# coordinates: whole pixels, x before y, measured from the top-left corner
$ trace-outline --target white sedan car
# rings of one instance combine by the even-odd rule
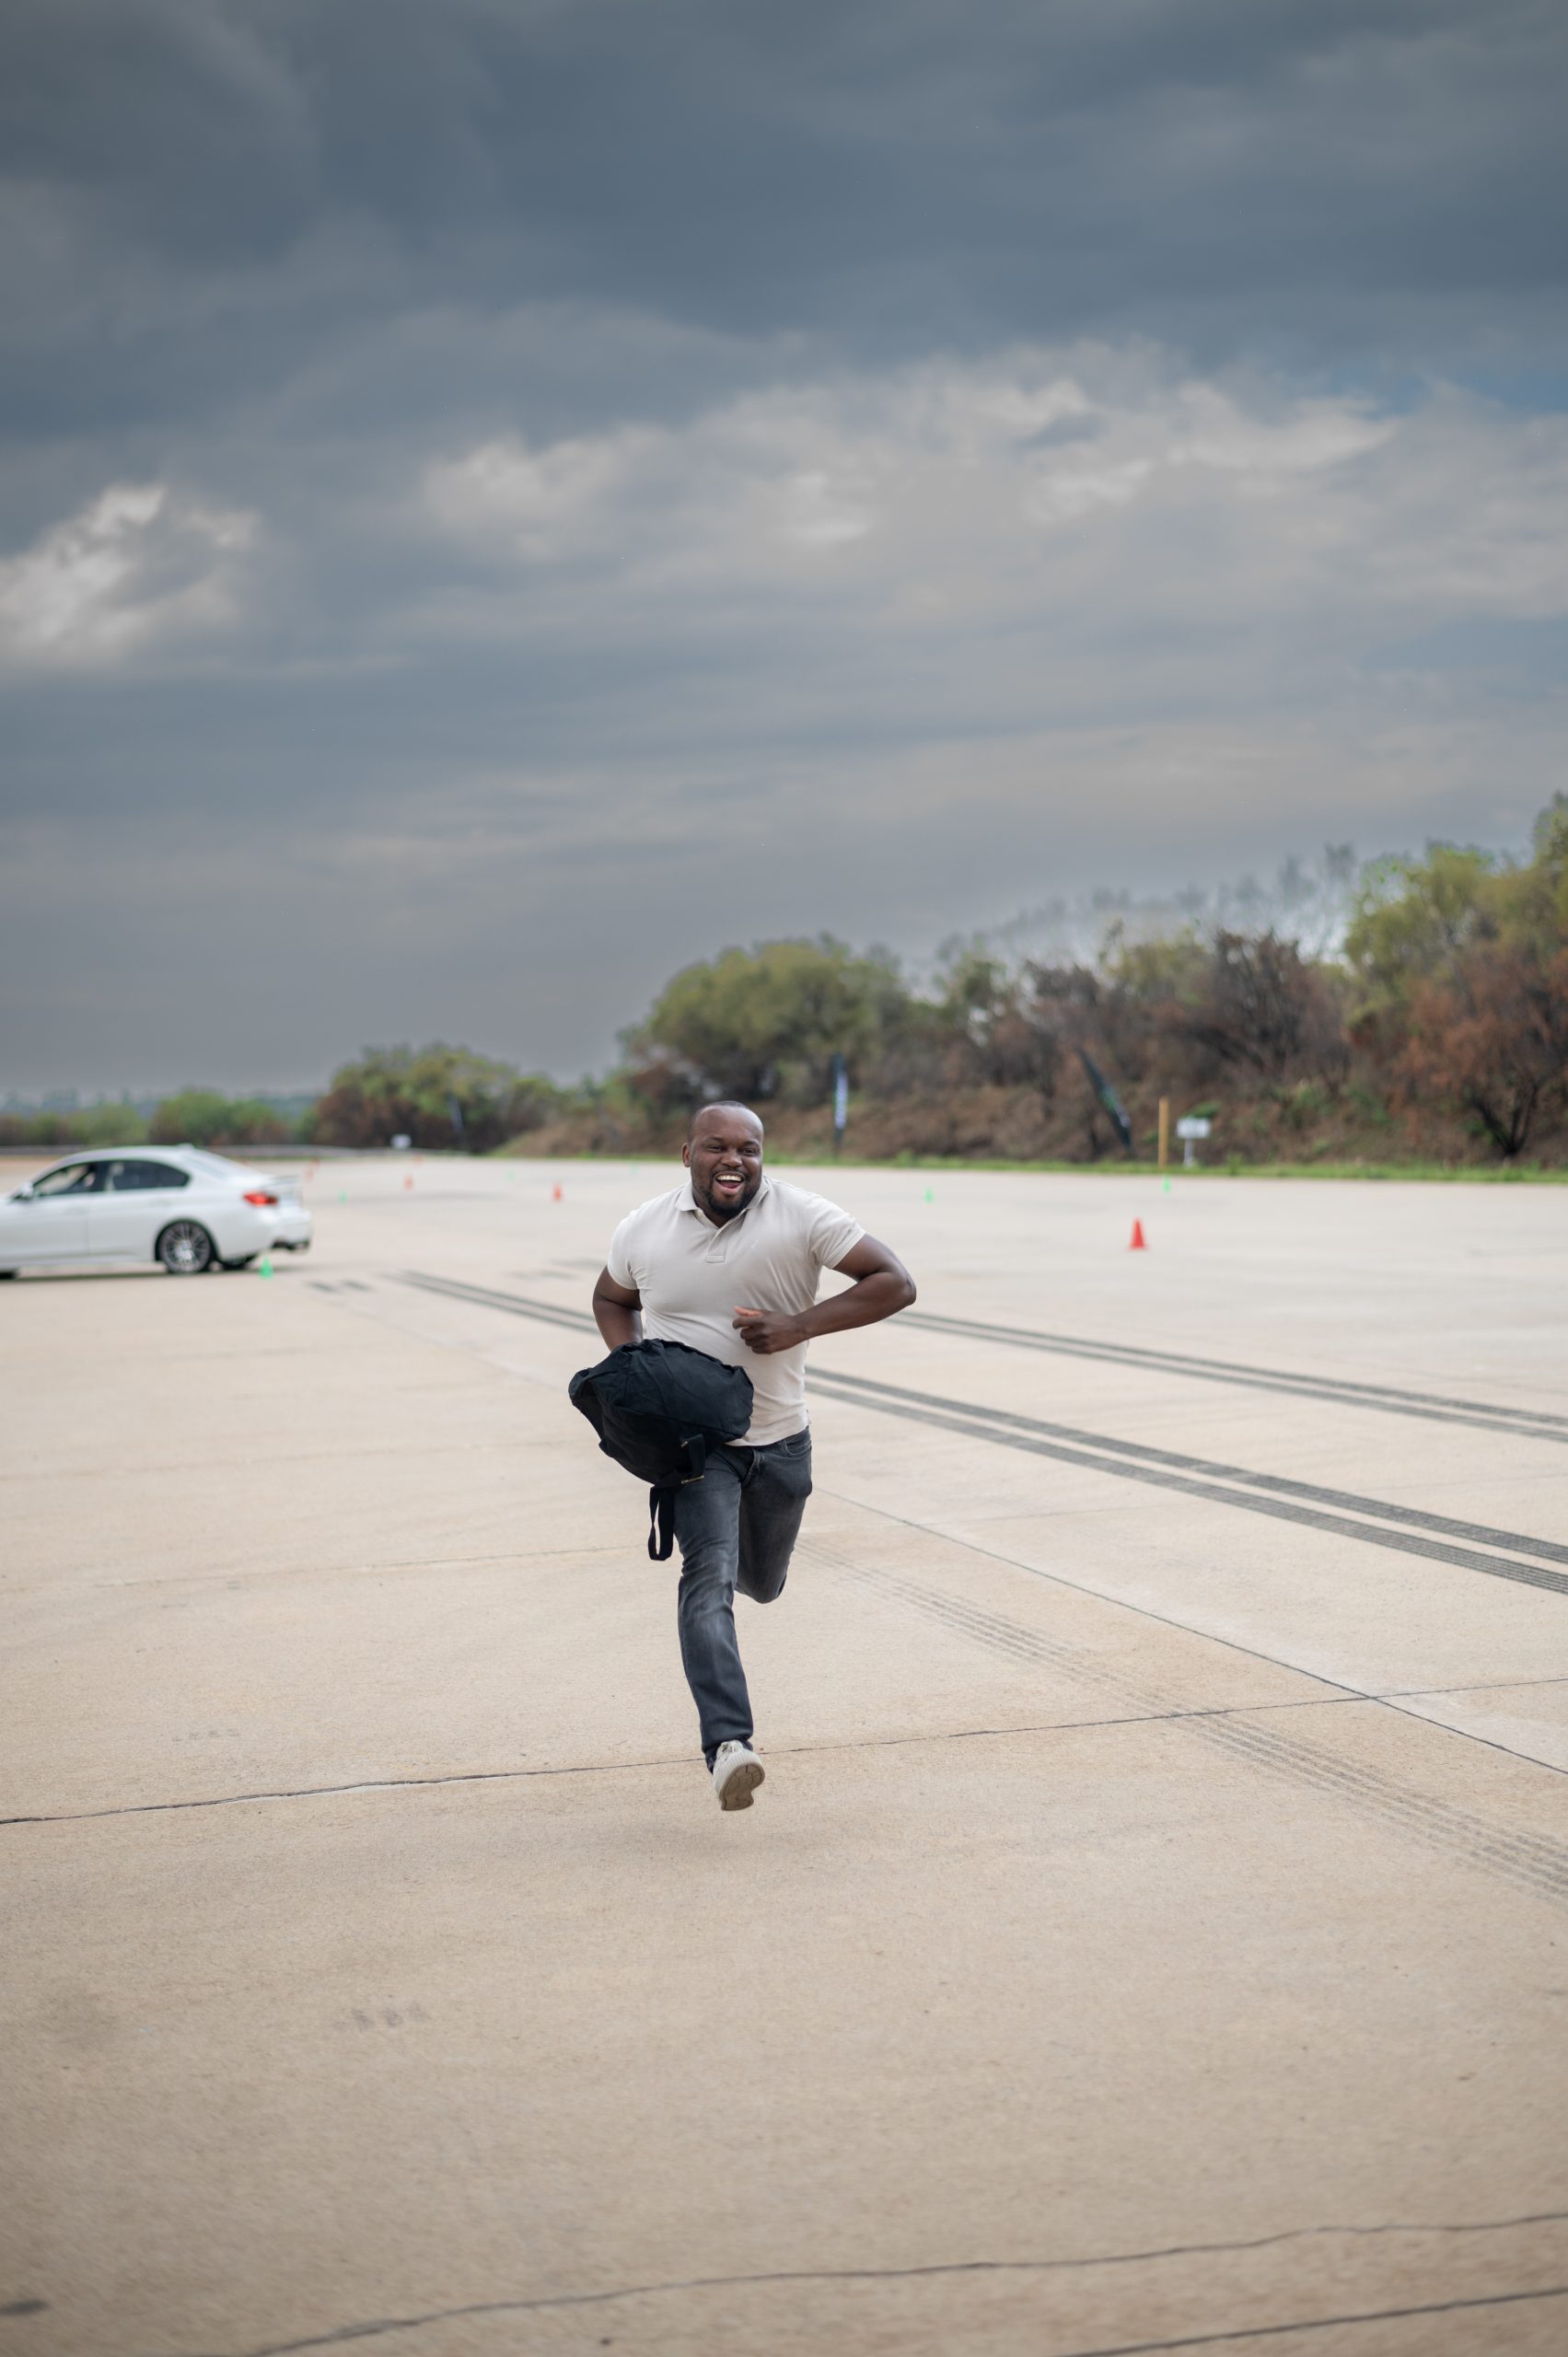
[[[311,1217],[299,1200],[297,1181],[279,1179],[200,1148],[160,1146],[78,1153],[41,1173],[0,1202],[0,1277],[40,1264],[110,1260],[157,1260],[173,1275],[192,1274],[219,1267],[239,1269],[274,1247],[294,1250],[308,1248]]]

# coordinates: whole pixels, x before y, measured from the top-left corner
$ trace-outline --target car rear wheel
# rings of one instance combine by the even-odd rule
[[[215,1263],[215,1248],[210,1234],[199,1224],[191,1220],[177,1220],[169,1225],[159,1236],[155,1255],[172,1276],[203,1272]]]

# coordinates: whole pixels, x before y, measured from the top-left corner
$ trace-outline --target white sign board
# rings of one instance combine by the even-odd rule
[[[1208,1138],[1211,1133],[1211,1122],[1209,1119],[1196,1116],[1179,1118],[1176,1125],[1176,1132],[1179,1138],[1200,1140]]]

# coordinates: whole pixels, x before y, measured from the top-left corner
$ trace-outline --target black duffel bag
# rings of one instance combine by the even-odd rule
[[[571,1401],[593,1424],[602,1451],[650,1486],[649,1557],[666,1561],[673,1550],[675,1493],[685,1482],[703,1480],[709,1450],[740,1440],[749,1426],[753,1412],[753,1386],[746,1372],[679,1342],[651,1340],[618,1347],[598,1364],[574,1376],[568,1387]]]

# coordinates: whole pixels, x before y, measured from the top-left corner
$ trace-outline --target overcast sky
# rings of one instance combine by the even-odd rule
[[[598,1065],[672,970],[729,944],[825,929],[912,954],[1066,891],[1204,881],[1348,838],[1365,853],[1443,835],[1514,844],[1564,775],[1563,611],[1568,605],[1568,314],[1563,302],[1568,10],[1548,0],[7,0],[0,228],[0,685],[5,724],[0,1088],[311,1085],[364,1042],[447,1037],[565,1075]]]

